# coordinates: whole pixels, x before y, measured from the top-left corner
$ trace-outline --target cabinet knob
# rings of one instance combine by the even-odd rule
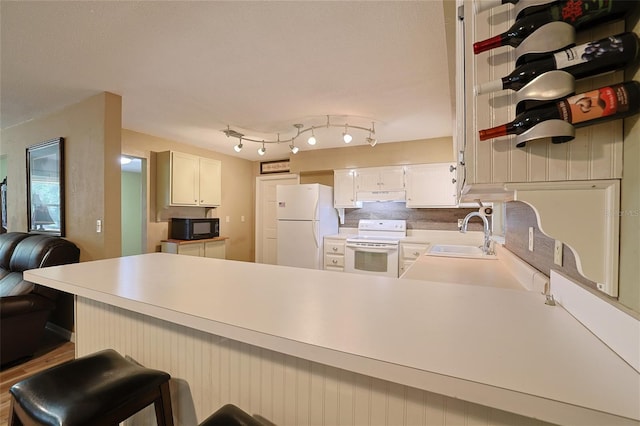
[[[332,262],[333,264],[337,264],[338,263],[336,259],[333,259]]]
[[[454,177],[451,181],[453,181],[451,182],[455,184],[457,181]]]
[[[420,254],[420,253],[416,251],[416,252],[413,253],[414,256],[419,256]]]
[[[332,247],[333,252],[334,251],[337,251],[339,249],[336,247]]]
[[[450,165],[449,170],[451,172],[455,171],[455,170],[458,168],[452,165]]]

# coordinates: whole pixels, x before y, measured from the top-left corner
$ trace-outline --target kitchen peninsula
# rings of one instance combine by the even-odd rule
[[[178,383],[172,389],[178,424],[195,424],[226,402],[233,402],[278,424],[355,424],[369,423],[410,424],[438,424],[429,415],[464,417],[498,417],[503,424],[523,424],[520,415],[559,424],[637,424],[640,420],[640,375],[561,307],[544,305],[544,296],[538,292],[361,275],[157,253],[26,271],[25,279],[76,295],[76,350],[78,357],[110,346],[147,366],[167,370]]]

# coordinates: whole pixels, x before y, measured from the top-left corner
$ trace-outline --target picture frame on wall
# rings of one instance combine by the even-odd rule
[[[47,234],[61,237],[65,235],[64,160],[64,138],[60,137],[27,147],[26,151],[27,173],[27,200],[28,232],[33,233]]]
[[[260,164],[260,174],[281,173],[286,173],[290,172],[290,162],[287,158],[287,160],[281,160],[262,162]]]

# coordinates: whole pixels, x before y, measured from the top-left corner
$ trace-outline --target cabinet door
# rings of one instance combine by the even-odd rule
[[[334,207],[339,208],[361,207],[362,203],[356,202],[355,197],[355,177],[356,173],[355,170],[334,170]]]
[[[177,152],[171,152],[171,205],[179,205],[194,206],[198,204],[199,168],[198,157]]]
[[[226,257],[226,252],[225,241],[224,240],[220,241],[213,241],[204,243],[204,257],[223,259],[227,258]]]
[[[202,257],[204,254],[204,243],[190,243],[188,244],[180,244],[178,247],[178,255],[184,255]]]
[[[405,189],[405,169],[402,165],[398,167],[387,167],[379,168],[379,190],[388,191],[401,191]]]
[[[360,169],[356,171],[356,187],[357,191],[380,191],[380,176],[378,168],[369,168],[367,169]]]
[[[407,199],[406,206],[411,208],[420,207],[454,207],[457,205],[455,169],[451,169],[451,166],[456,166],[452,163],[436,163],[434,164],[412,165],[406,167],[407,191]]]
[[[221,161],[205,158],[199,158],[199,198],[198,202],[200,206],[219,206],[221,203]]]

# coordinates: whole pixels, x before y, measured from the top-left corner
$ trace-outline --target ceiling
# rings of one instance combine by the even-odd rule
[[[332,124],[347,124],[369,128],[374,121],[378,143],[434,138],[453,135],[452,98],[451,23],[444,20],[447,0],[429,1],[114,1],[97,2],[89,1],[0,1],[1,37],[1,128],[5,128],[48,113],[105,91],[122,96],[122,127],[252,160],[280,159],[289,157],[288,144],[267,144],[264,158],[256,154],[260,144],[245,143],[240,154],[232,150],[238,141],[222,133],[227,126],[253,139],[264,140],[288,139],[295,135],[295,122],[307,127],[324,125],[329,114]],[[340,137],[344,128],[321,128],[314,131],[319,143],[313,149],[345,146]],[[367,132],[354,130],[351,145],[366,144]],[[304,135],[295,141],[302,151],[311,149]]]

